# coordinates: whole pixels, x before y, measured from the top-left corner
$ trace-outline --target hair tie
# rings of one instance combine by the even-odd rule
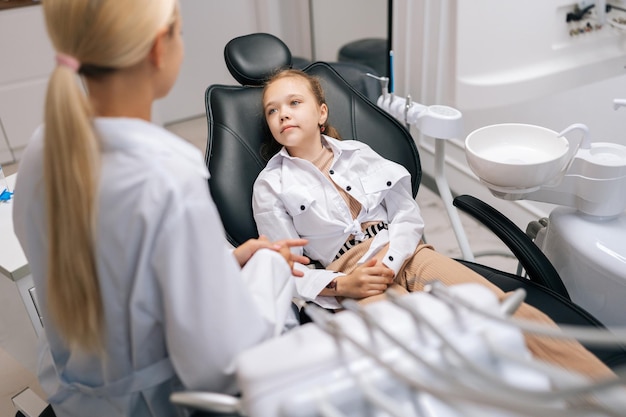
[[[81,65],[79,61],[75,58],[69,55],[61,53],[57,53],[56,56],[56,61],[59,66],[64,66],[70,68],[73,72],[77,72],[79,69]]]

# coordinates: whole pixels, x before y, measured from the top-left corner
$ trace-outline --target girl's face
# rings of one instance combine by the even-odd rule
[[[325,122],[328,114],[328,110],[325,104],[318,104],[317,100],[309,86],[308,81],[298,76],[288,76],[274,81],[267,86],[264,93],[263,103],[266,120],[272,134],[276,141],[285,146],[290,155],[310,160],[318,155],[321,149],[320,130],[319,126]]]

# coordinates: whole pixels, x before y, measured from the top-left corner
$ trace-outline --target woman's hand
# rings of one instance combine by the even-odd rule
[[[288,239],[290,240],[285,240],[274,242],[274,249],[278,251],[285,259],[289,265],[292,271],[292,275],[299,277],[304,277],[304,272],[294,268],[294,264],[298,263],[306,265],[310,263],[310,259],[302,255],[296,255],[291,252],[290,248],[294,246],[304,246],[308,241],[305,239]]]
[[[307,241],[306,239],[288,239],[272,242],[264,236],[261,236],[257,239],[250,239],[237,247],[233,252],[239,264],[243,267],[254,254],[259,250],[264,248],[274,250],[280,253],[285,259],[292,270],[293,275],[302,277],[304,275],[302,272],[294,269],[294,263],[308,264],[310,261],[307,257],[299,255],[292,254],[290,250],[291,247],[302,246],[306,245]]]
[[[394,275],[394,271],[386,266],[376,259],[372,259],[359,266],[351,274],[336,278],[336,290],[334,295],[339,296],[356,299],[360,299],[381,294],[393,283]],[[331,295],[326,293],[329,289],[325,289],[322,295]]]

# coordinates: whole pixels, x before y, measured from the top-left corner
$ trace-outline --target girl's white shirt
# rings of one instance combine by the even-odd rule
[[[255,182],[253,197],[253,211],[259,234],[267,235],[271,240],[302,237],[310,240],[304,248],[292,248],[296,252],[304,254],[326,266],[332,262],[339,250],[351,234],[357,238],[362,237],[361,224],[372,221],[383,221],[389,224],[388,230],[383,230],[374,237],[369,250],[358,262],[362,263],[370,259],[389,242],[391,244],[383,262],[397,273],[407,258],[413,254],[423,235],[424,224],[419,207],[412,195],[410,174],[403,166],[382,157],[363,142],[351,140],[338,140],[322,134],[322,143],[333,151],[334,155],[329,174],[335,184],[330,181],[310,161],[290,156],[285,148],[272,157]],[[299,268],[305,272],[305,277],[296,279],[296,286],[300,297],[308,301],[314,301],[325,308],[340,308],[339,304],[334,297],[317,296],[338,273],[321,269],[311,269],[299,264]],[[352,218],[349,207],[336,188],[335,183],[362,204],[362,208],[356,219]]]
[[[99,118],[93,121],[102,145],[101,171],[98,191],[96,253],[99,282],[105,308],[107,357],[102,358],[66,347],[48,316],[46,275],[47,253],[43,170],[43,128],[37,129],[21,161],[15,189],[14,216],[15,230],[29,262],[45,324],[45,336],[41,341],[40,381],[58,415],[81,416],[90,410],[100,415],[131,416],[175,415],[168,397],[173,390],[194,389],[228,393],[237,393],[235,377],[237,355],[244,350],[278,334],[297,323],[290,304],[295,291],[290,268],[280,255],[270,250],[261,250],[241,269],[225,239],[219,215],[211,198],[207,181],[209,175],[199,150],[162,128],[139,119]]]

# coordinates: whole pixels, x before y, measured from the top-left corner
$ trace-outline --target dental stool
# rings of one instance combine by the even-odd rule
[[[388,76],[387,63],[389,58],[388,51],[388,43],[386,39],[376,38],[365,38],[348,43],[342,46],[338,53],[338,61],[362,64],[372,68],[379,76]]]
[[[376,103],[381,94],[381,85],[380,81],[368,75],[381,76],[374,69],[364,64],[348,62],[338,62],[328,63],[337,73],[355,89],[369,99],[372,103]]]

